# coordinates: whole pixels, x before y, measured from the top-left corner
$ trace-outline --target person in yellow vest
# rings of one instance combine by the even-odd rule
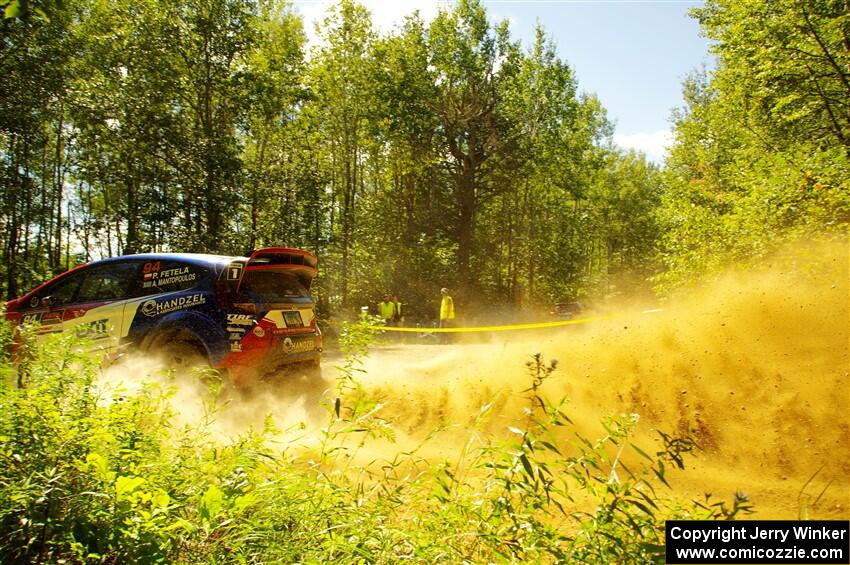
[[[387,326],[391,325],[395,316],[395,309],[396,311],[395,303],[391,301],[389,295],[384,295],[383,300],[378,305],[378,314],[384,321]]]
[[[453,300],[447,288],[442,288],[441,291],[442,298],[441,298],[439,327],[442,328],[454,327],[455,311]],[[449,333],[444,333],[442,341],[445,343],[449,342]]]
[[[397,295],[392,295],[392,302],[395,308],[393,319],[394,325],[398,326],[402,326],[403,318],[402,308],[402,304],[398,299]]]

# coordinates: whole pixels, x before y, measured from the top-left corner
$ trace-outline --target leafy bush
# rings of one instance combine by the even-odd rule
[[[682,504],[664,500],[657,492],[670,467],[684,468],[684,456],[696,446],[691,439],[662,435],[663,447],[653,456],[628,442],[637,417],[625,416],[606,421],[607,436],[593,442],[579,435],[573,447],[560,440],[572,426],[562,401],[554,405],[540,395],[539,387],[556,367],[537,356],[528,364],[531,379],[525,427],[512,430],[509,442],[491,436],[483,449],[463,448],[456,462],[427,462],[411,450],[388,461],[359,464],[357,453],[374,438],[393,439],[392,427],[380,416],[381,408],[354,379],[360,357],[366,350],[370,337],[356,324],[346,328],[340,340],[351,356],[341,369],[337,398],[328,405],[329,421],[318,450],[295,444],[277,452],[268,440],[276,431],[269,421],[262,431],[250,432],[226,445],[212,440],[207,428],[217,404],[211,401],[206,419],[179,429],[168,400],[172,392],[150,383],[136,394],[109,392],[98,385],[99,360],[86,353],[77,338],[56,337],[26,360],[22,379],[14,378],[15,368],[4,360],[5,379],[0,392],[0,560],[4,563],[231,563],[298,562],[384,563],[408,559],[419,562],[481,562],[500,560],[523,562],[653,562],[663,559],[663,519],[673,516],[732,517],[748,507],[742,498],[730,508],[710,502]],[[629,448],[645,462],[637,468],[626,468],[622,454]],[[477,421],[483,424],[491,409],[485,405]]]
[[[790,242],[804,242],[817,237],[834,236],[845,237],[850,215],[850,165],[843,151],[819,151],[801,147],[798,151],[765,155],[743,153],[735,158],[724,176],[726,189],[722,190],[709,178],[690,179],[674,166],[667,172],[666,193],[661,215],[667,228],[662,238],[662,255],[667,269],[654,279],[661,290],[670,290],[716,274],[731,266],[746,265],[762,260]]]

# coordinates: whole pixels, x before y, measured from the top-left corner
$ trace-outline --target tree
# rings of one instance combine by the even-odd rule
[[[97,231],[105,231],[106,254],[135,253],[159,248],[169,240],[179,205],[178,183],[180,164],[174,156],[180,154],[184,135],[180,124],[182,116],[175,103],[179,96],[179,78],[174,41],[174,13],[159,2],[94,3],[79,32],[84,41],[84,56],[76,65],[73,82],[76,95],[71,112],[77,129],[78,164],[76,176],[81,188],[79,207],[82,215],[86,257],[93,256],[87,242]]]
[[[247,217],[236,225],[248,249],[274,242],[288,242],[292,245],[303,245],[309,242],[315,247],[321,237],[314,233],[312,238],[307,238],[304,229],[317,226],[320,207],[316,197],[321,192],[304,165],[310,159],[299,150],[302,128],[297,108],[307,100],[307,93],[302,84],[304,69],[304,44],[306,40],[300,20],[284,2],[270,1],[261,4],[258,19],[257,49],[250,55],[248,70],[244,78],[248,95],[244,102],[247,119],[242,138]]]
[[[720,58],[716,80],[724,82],[724,89],[734,91],[746,110],[746,126],[772,138],[819,139],[829,145],[837,143],[850,150],[850,8],[845,0],[773,0],[766,2],[755,0],[713,0],[694,12],[707,36],[715,42],[714,50]]]
[[[68,163],[67,157],[69,130],[67,122],[67,77],[76,46],[73,30],[74,6],[51,5],[50,18],[45,18],[41,3],[33,4],[28,12],[21,4],[9,3],[0,27],[0,109],[0,176],[3,185],[0,194],[0,233],[3,282],[7,296],[14,296],[22,286],[26,287],[61,267],[67,240],[67,198],[64,189]],[[13,6],[18,6],[20,11],[9,12]]]
[[[850,21],[845,2],[779,1],[765,3],[715,1],[694,12],[709,37],[715,39],[719,58],[716,72],[693,75],[684,85],[686,106],[674,114],[675,140],[665,171],[662,215],[665,227],[662,249],[666,271],[657,280],[662,287],[675,287],[731,262],[767,255],[778,243],[840,229],[850,220],[850,168],[847,138],[850,101],[847,88],[849,55],[847,25]]]
[[[334,252],[330,259],[330,269],[338,268],[337,286],[342,304],[348,304],[356,237],[358,201],[365,190],[364,170],[372,107],[372,90],[374,66],[371,56],[371,45],[374,39],[369,13],[361,6],[349,0],[342,0],[325,19],[321,36],[324,45],[314,54],[309,83],[313,96],[308,110],[328,147],[325,157],[331,183],[331,196],[329,226]]]
[[[473,291],[474,279],[471,260],[474,252],[474,232],[481,200],[502,190],[494,177],[500,169],[509,167],[516,147],[516,135],[506,117],[502,96],[502,87],[516,71],[519,57],[519,47],[510,41],[507,21],[491,29],[484,9],[477,0],[462,0],[454,10],[440,12],[430,26],[428,44],[430,57],[429,64],[433,69],[437,90],[431,109],[440,121],[437,136],[442,162],[452,179],[456,213],[457,277],[463,291],[468,295]]]
[[[178,4],[175,26],[180,96],[179,101],[184,119],[186,144],[180,157],[185,160],[180,175],[184,193],[182,200],[184,235],[183,247],[190,250],[217,251],[238,251],[228,229],[238,203],[242,180],[240,150],[237,128],[244,121],[247,109],[242,102],[246,96],[242,70],[248,67],[250,55],[256,47],[256,3],[246,0],[189,0]]]

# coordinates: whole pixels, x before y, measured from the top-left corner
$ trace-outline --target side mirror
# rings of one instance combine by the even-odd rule
[[[46,307],[51,307],[53,304],[53,300],[51,296],[46,296],[41,299],[41,306]]]

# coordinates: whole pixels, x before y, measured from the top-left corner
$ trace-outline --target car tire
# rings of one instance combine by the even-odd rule
[[[294,378],[305,378],[309,380],[321,378],[322,374],[320,361],[316,360],[309,360],[295,363],[281,367],[271,375],[271,381],[280,382],[286,382]]]
[[[322,378],[321,361],[321,356],[317,356],[312,359],[301,364],[302,371],[307,377],[311,379],[318,378]]]
[[[195,336],[182,332],[175,333],[164,333],[154,338],[148,350],[153,354],[160,357],[168,369],[172,369],[179,372],[190,371],[197,369],[210,369],[210,363],[205,350],[203,346]]]

